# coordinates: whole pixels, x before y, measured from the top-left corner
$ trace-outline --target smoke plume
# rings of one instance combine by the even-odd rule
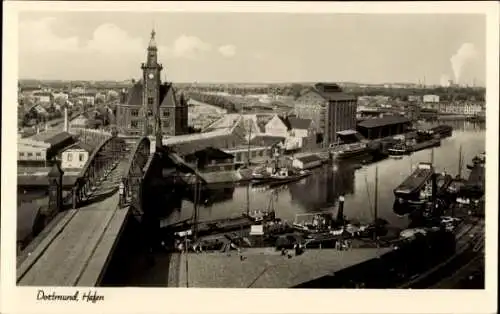
[[[470,43],[463,43],[457,51],[450,59],[455,78],[455,82],[460,82],[460,77],[464,66],[470,61],[476,58],[478,53],[474,44]]]
[[[450,77],[447,75],[443,74],[440,79],[440,85],[444,87],[449,87],[450,83],[450,81],[449,83]]]

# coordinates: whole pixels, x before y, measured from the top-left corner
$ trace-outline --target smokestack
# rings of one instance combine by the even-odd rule
[[[67,106],[65,106],[64,109],[64,131],[67,132],[68,132],[68,113]]]
[[[337,216],[337,223],[344,223],[344,196],[339,196],[339,200]]]

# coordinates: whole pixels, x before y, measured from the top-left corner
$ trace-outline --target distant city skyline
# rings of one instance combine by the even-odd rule
[[[461,84],[485,85],[486,68],[485,63],[486,31],[485,16],[475,14],[305,14],[267,13],[189,13],[69,12],[22,12],[19,16],[19,75],[20,79],[65,80],[109,80],[118,81],[141,78],[140,63],[144,62],[151,29],[155,29],[160,61],[164,66],[163,75],[167,80],[177,82],[244,83],[307,82],[326,81],[370,83],[412,83],[443,84],[451,80]]]

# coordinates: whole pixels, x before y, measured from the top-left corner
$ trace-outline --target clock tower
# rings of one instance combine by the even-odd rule
[[[147,50],[147,58],[145,63],[142,63],[141,68],[143,72],[143,84],[142,106],[143,128],[144,135],[147,136],[158,133],[156,131],[161,131],[161,125],[157,125],[157,117],[159,116],[160,94],[160,87],[161,83],[160,76],[161,70],[163,69],[162,65],[158,63],[158,52],[155,37],[156,32],[152,29],[151,36]]]

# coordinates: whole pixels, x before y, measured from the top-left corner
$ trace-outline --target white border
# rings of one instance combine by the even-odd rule
[[[3,2],[4,15],[2,110],[2,197],[1,280],[0,311],[6,313],[85,313],[92,311],[115,313],[265,313],[359,313],[363,312],[384,313],[487,313],[496,311],[497,279],[497,265],[498,177],[498,105],[499,33],[498,4],[494,2],[406,2],[324,3],[228,2],[195,3],[191,2],[48,2]],[[486,150],[488,157],[486,242],[487,251],[485,291],[471,291],[349,290],[282,290],[260,289],[248,290],[226,289],[144,289],[125,288],[111,289],[97,288],[98,293],[105,296],[105,301],[97,304],[49,302],[43,303],[36,302],[36,288],[15,287],[15,200],[16,156],[13,152],[16,144],[16,120],[12,118],[16,113],[15,105],[17,97],[17,12],[26,10],[47,11],[185,11],[212,12],[238,12],[367,13],[478,13],[487,15],[487,120]],[[74,292],[75,288],[57,288],[57,293]]]

